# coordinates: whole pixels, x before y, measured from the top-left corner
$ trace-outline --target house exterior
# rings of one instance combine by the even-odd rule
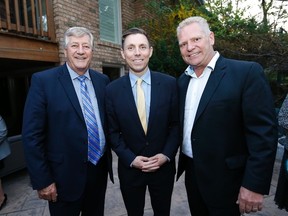
[[[121,35],[122,31],[127,29],[130,23],[136,19],[151,16],[146,6],[149,0],[0,0],[0,95],[1,101],[0,114],[5,120],[8,130],[8,135],[12,150],[12,154],[5,160],[5,168],[0,171],[0,177],[11,173],[25,167],[25,161],[22,148],[21,139],[21,129],[22,125],[23,109],[30,84],[31,75],[36,72],[63,64],[65,60],[63,49],[63,37],[64,33],[69,27],[76,26],[82,26],[91,30],[95,38],[95,47],[93,59],[91,63],[91,68],[108,75],[111,80],[115,79],[125,74],[126,69],[125,64],[120,54],[121,44]],[[203,0],[191,0],[193,3],[202,4]],[[178,2],[174,0],[166,0],[167,3],[174,4]]]
[[[146,0],[74,0],[76,1],[64,0],[0,0],[0,94],[1,98],[0,115],[2,115],[8,127],[8,134],[12,149],[12,153],[5,161],[5,169],[0,171],[0,176],[6,175],[10,173],[25,167],[25,160],[23,155],[21,141],[22,114],[27,93],[29,88],[31,75],[36,72],[65,63],[65,59],[63,49],[63,34],[69,27],[76,26],[82,26],[91,30],[95,38],[95,49],[91,67],[92,68],[106,74],[112,79],[116,79],[125,73],[125,64],[120,54],[121,45],[121,36],[122,30],[125,30],[130,22],[137,18],[146,16],[145,6]]]

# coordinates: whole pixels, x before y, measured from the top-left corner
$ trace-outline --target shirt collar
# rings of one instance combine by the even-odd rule
[[[212,71],[214,70],[216,63],[220,55],[218,51],[216,51],[215,54],[211,60],[208,64],[205,69],[207,68],[211,70]],[[185,73],[188,76],[192,76],[190,77],[195,76],[195,72],[192,66],[190,65],[186,68]]]
[[[78,76],[79,78],[79,74],[78,74],[66,63],[67,68],[70,75],[72,79],[73,80],[77,79]],[[87,79],[91,80],[89,72],[89,68],[84,74],[84,77],[85,75]]]
[[[132,87],[134,87],[134,86],[137,82],[138,78],[141,78],[146,84],[151,85],[151,73],[149,69],[148,67],[148,69],[145,74],[144,74],[140,77],[139,77],[134,74],[130,72],[129,73],[130,82]]]

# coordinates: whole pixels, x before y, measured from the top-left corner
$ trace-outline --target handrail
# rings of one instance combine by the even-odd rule
[[[18,34],[22,36],[33,37],[38,39],[42,39],[50,41],[55,42],[55,36],[54,23],[52,11],[53,7],[52,4],[52,0],[5,0],[0,2],[0,32],[6,32],[14,34]]]

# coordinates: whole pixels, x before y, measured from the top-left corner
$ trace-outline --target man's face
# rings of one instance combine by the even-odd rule
[[[90,65],[91,59],[92,61],[93,51],[91,45],[89,35],[85,35],[81,37],[77,37],[73,36],[69,37],[69,41],[67,46],[65,50],[64,51],[65,57],[67,58],[67,62],[70,67],[77,73],[80,75],[84,74],[86,72]]]
[[[213,44],[214,46],[214,35],[211,31],[209,35],[205,34],[201,27],[198,23],[192,23],[182,28],[179,34],[178,35],[178,40],[181,54],[183,59],[187,64],[191,65],[194,69],[205,68],[208,64],[214,55]]]
[[[136,33],[138,34],[132,34],[126,37],[125,40],[121,54],[123,58],[124,59],[125,59],[127,64],[132,72],[136,74],[141,74],[145,73],[148,67],[149,60],[152,55],[153,51],[152,47],[150,47],[148,40],[145,35]]]

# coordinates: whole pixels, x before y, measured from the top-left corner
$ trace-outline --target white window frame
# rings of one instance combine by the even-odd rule
[[[121,0],[99,0],[99,24],[100,40],[110,42],[116,44],[121,44],[121,35],[122,27],[121,29],[122,24],[121,17]],[[107,11],[105,15],[104,11],[110,10],[110,14]]]

